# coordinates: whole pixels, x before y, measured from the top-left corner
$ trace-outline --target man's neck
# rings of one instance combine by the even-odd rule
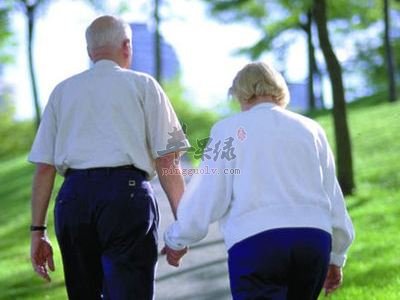
[[[116,50],[116,49],[109,47],[102,47],[95,50],[91,53],[91,58],[94,63],[95,63],[100,60],[109,60],[113,61],[117,64],[122,68],[126,68],[127,67],[125,62],[120,56]]]

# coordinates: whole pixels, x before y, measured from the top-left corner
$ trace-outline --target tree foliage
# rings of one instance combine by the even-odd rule
[[[254,59],[270,49],[281,53],[285,56],[285,50],[293,40],[282,38],[289,33],[305,31],[308,36],[309,46],[310,81],[313,77],[313,73],[317,65],[311,66],[315,61],[313,57],[313,43],[312,28],[307,30],[310,25],[310,18],[315,18],[318,30],[318,40],[324,56],[332,86],[333,102],[333,114],[335,129],[338,169],[338,177],[345,194],[350,194],[354,187],[351,145],[346,115],[346,104],[341,67],[332,46],[330,38],[331,32],[328,32],[328,16],[337,20],[346,20],[351,17],[352,10],[366,10],[368,6],[365,2],[357,1],[329,1],[330,5],[328,9],[326,0],[307,0],[299,1],[277,0],[273,1],[241,0],[220,1],[204,0],[209,3],[212,13],[223,20],[249,20],[259,28],[262,33],[262,38],[254,45],[244,50]],[[364,18],[372,18],[374,15],[362,14]]]
[[[29,70],[31,82],[33,98],[33,103],[35,114],[35,122],[37,128],[40,124],[41,114],[41,109],[39,100],[37,83],[35,71],[33,54],[35,29],[37,20],[41,13],[51,4],[56,2],[56,0],[5,0],[7,5],[12,8],[23,12],[26,18],[27,30],[27,38],[26,42]],[[85,0],[96,9],[103,9],[105,4],[104,5],[104,1],[98,0]]]
[[[8,24],[10,24],[9,19],[10,7],[6,5],[0,7],[0,131],[5,124],[9,124],[12,120],[12,116],[14,115],[14,108],[11,101],[11,96],[10,91],[2,80],[1,76],[2,74],[2,67],[6,64],[11,62],[12,58],[9,45],[12,38],[12,34]]]
[[[3,91],[1,96],[0,107],[0,159],[7,159],[27,152],[29,149],[33,141],[32,128],[32,123],[29,121],[16,121],[14,117],[15,113],[15,107],[12,101],[11,95],[12,94],[6,91]]]
[[[370,0],[366,1],[350,0],[327,1],[327,16],[332,42],[336,50],[348,53],[343,70],[346,77],[360,76],[369,82],[369,91],[378,91],[387,82],[386,65],[382,71],[382,64],[370,64],[369,60],[364,58],[367,50],[371,56],[384,60],[386,55],[377,49],[383,45],[383,0]],[[256,43],[240,49],[239,53],[246,53],[253,59],[257,59],[268,50],[277,53],[276,58],[283,60],[287,55],[287,50],[296,38],[305,34],[304,30],[307,19],[307,14],[313,5],[313,0],[270,0],[266,1],[256,0],[202,0],[208,4],[212,15],[225,23],[234,22],[246,22],[251,24],[260,31],[261,37]],[[390,0],[392,14],[400,9],[400,1]],[[381,27],[379,33],[382,37],[371,34],[371,29]],[[357,67],[359,62],[368,66],[369,71],[361,70]],[[398,13],[393,16],[393,26],[400,17]],[[323,66],[322,62],[317,60],[317,70]],[[354,43],[349,50],[349,41],[354,39]],[[378,45],[369,42],[378,39]],[[392,46],[398,42],[392,39]],[[372,76],[379,71],[380,76]],[[313,36],[314,43],[318,40]],[[361,36],[358,40],[354,36]],[[398,69],[396,75],[400,77]],[[369,47],[370,43],[375,47]],[[396,54],[393,59],[397,60]]]
[[[12,33],[9,25],[10,23],[9,17],[10,9],[8,6],[3,6],[5,7],[0,7],[0,64],[3,64],[8,63],[12,61],[12,57],[10,49],[10,42],[12,38]]]
[[[189,140],[193,149],[197,151],[197,153],[202,153],[205,145],[201,146],[201,141],[208,138],[212,125],[221,118],[218,113],[210,110],[200,109],[190,102],[190,100],[186,98],[184,89],[179,78],[165,83],[164,88],[169,98]],[[195,152],[189,152],[188,158],[194,163],[198,163],[194,156]]]

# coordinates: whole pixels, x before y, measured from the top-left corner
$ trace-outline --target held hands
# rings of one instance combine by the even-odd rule
[[[51,280],[48,269],[52,271],[55,270],[53,258],[53,253],[51,244],[46,234],[42,232],[32,232],[31,241],[31,259],[32,265],[36,273],[50,283]]]
[[[328,270],[328,271],[324,284],[323,288],[324,288],[326,296],[332,293],[338,288],[339,288],[342,283],[342,276],[343,278],[342,272],[342,268],[334,265],[329,265]]]
[[[188,250],[187,247],[181,250],[174,250],[165,245],[161,252],[162,255],[166,255],[166,258],[168,262],[171,266],[178,267],[180,264],[181,258],[186,254]]]

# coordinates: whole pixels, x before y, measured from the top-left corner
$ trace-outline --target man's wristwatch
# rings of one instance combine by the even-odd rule
[[[31,225],[30,227],[30,231],[45,231],[47,228],[47,226],[37,226]]]

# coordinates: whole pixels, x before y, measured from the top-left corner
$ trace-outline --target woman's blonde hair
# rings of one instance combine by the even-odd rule
[[[290,97],[287,85],[282,75],[269,64],[262,62],[253,62],[248,64],[238,72],[234,79],[231,87],[228,93],[241,102],[246,102],[257,96],[270,96],[277,105],[284,107],[286,107],[289,102]]]

